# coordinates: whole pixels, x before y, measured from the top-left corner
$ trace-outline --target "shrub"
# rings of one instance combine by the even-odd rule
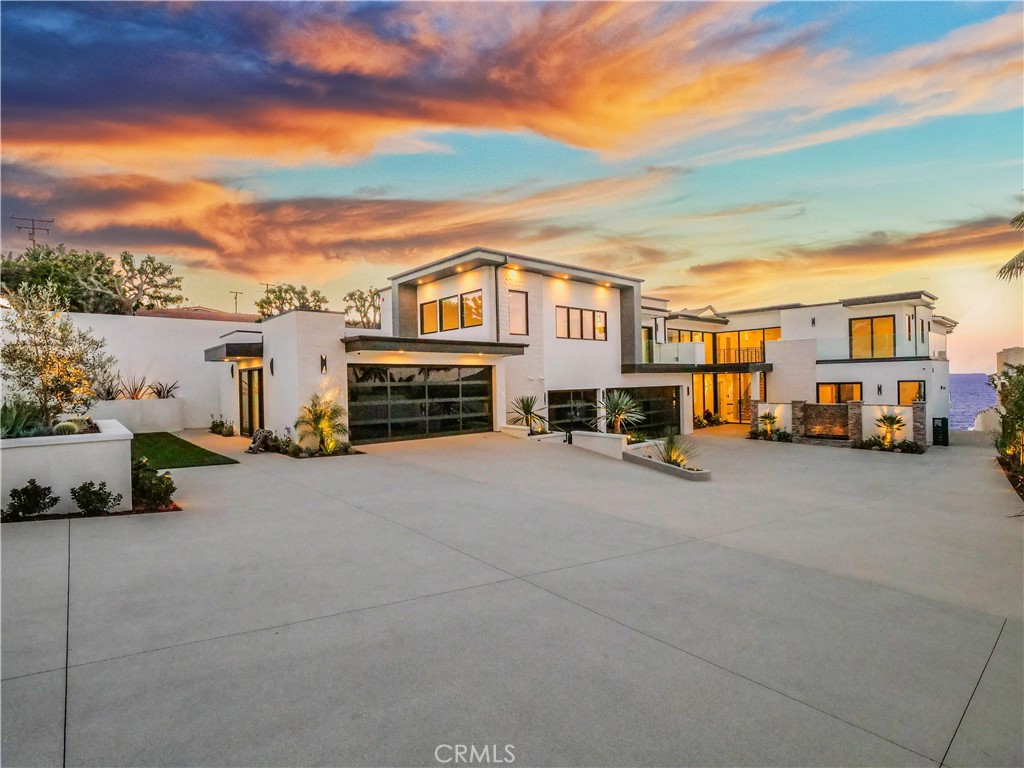
[[[695,416],[693,423],[694,429],[701,429],[706,427],[707,425],[706,421],[700,416]]]
[[[771,439],[771,431],[777,421],[776,415],[772,411],[767,411],[758,417],[758,421],[765,426],[763,427],[767,433],[767,439]]]
[[[148,462],[144,457],[132,462],[132,503],[133,509],[141,511],[166,509],[172,506],[173,502],[172,496],[176,488],[169,473],[159,474]]]
[[[220,434],[226,437],[230,437],[234,435],[234,429],[233,422],[228,422],[221,427]]]
[[[172,383],[161,382],[157,381],[149,385],[149,391],[156,399],[175,399],[175,393],[179,387],[179,380]]]
[[[792,434],[785,430],[778,430],[774,433],[773,438],[774,440],[780,442],[785,442],[792,443]]]
[[[133,375],[130,380],[121,379],[119,383],[121,398],[131,400],[138,400],[145,399],[150,390],[145,377],[137,377]]]
[[[697,453],[695,445],[689,441],[677,435],[670,435],[657,444],[656,451],[656,458],[665,463],[684,468]]]
[[[4,439],[30,436],[39,427],[44,426],[39,410],[36,406],[26,401],[18,399],[10,399],[0,406],[0,438]]]
[[[902,417],[894,413],[885,413],[876,418],[875,425],[883,430],[882,441],[882,447],[887,449],[892,447],[895,433],[906,426]]]
[[[770,440],[771,438],[769,433],[766,429],[761,429],[751,428],[748,434],[748,439],[761,440]]]
[[[116,511],[123,498],[122,494],[114,494],[109,491],[105,482],[101,482],[98,487],[91,480],[71,490],[71,495],[81,512],[86,515],[98,515]]]
[[[299,440],[309,437],[317,438],[319,452],[328,455],[335,453],[337,442],[336,435],[348,435],[349,430],[346,421],[349,415],[346,409],[329,398],[323,398],[318,394],[313,394],[308,404],[302,408],[294,425],[298,431]]]
[[[865,439],[853,444],[853,447],[859,449],[881,449],[884,445],[882,437],[878,435],[872,435]]]
[[[215,419],[211,413],[211,423],[209,431],[215,434],[221,434],[224,427],[225,423],[222,416]]]
[[[45,513],[55,506],[59,501],[60,497],[53,495],[51,486],[40,486],[35,479],[30,479],[25,486],[12,489],[10,493],[10,501],[7,507],[3,512],[3,521],[24,519],[28,517]]]
[[[899,451],[903,453],[920,454],[925,453],[925,447],[914,441],[905,439],[905,440],[900,441],[893,446],[893,451]]]
[[[81,432],[81,426],[74,421],[69,420],[57,423],[52,428],[52,434],[57,435],[73,435]]]

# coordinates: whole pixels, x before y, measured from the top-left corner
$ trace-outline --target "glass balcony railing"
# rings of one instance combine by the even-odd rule
[[[705,362],[705,347],[704,342],[687,342],[681,343],[653,344],[652,361],[658,363],[697,364]]]

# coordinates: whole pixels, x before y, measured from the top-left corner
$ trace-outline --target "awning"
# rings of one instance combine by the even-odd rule
[[[471,341],[452,339],[431,339],[366,335],[345,337],[341,339],[347,352],[372,351],[432,353],[492,355],[501,356],[514,356],[523,355],[528,344],[522,343]]]
[[[227,342],[204,350],[204,359],[208,362],[215,362],[234,361],[252,358],[263,358],[263,341],[257,342]]]

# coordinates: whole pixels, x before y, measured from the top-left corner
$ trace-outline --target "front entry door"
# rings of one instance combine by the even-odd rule
[[[239,370],[239,434],[251,437],[255,429],[263,428],[263,399],[262,395],[263,373],[262,368]]]

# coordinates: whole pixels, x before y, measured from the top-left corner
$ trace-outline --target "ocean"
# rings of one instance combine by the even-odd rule
[[[995,405],[996,401],[996,392],[987,385],[988,375],[979,373],[968,374],[950,374],[950,394],[951,406],[950,429],[973,429],[975,416],[980,411]]]

